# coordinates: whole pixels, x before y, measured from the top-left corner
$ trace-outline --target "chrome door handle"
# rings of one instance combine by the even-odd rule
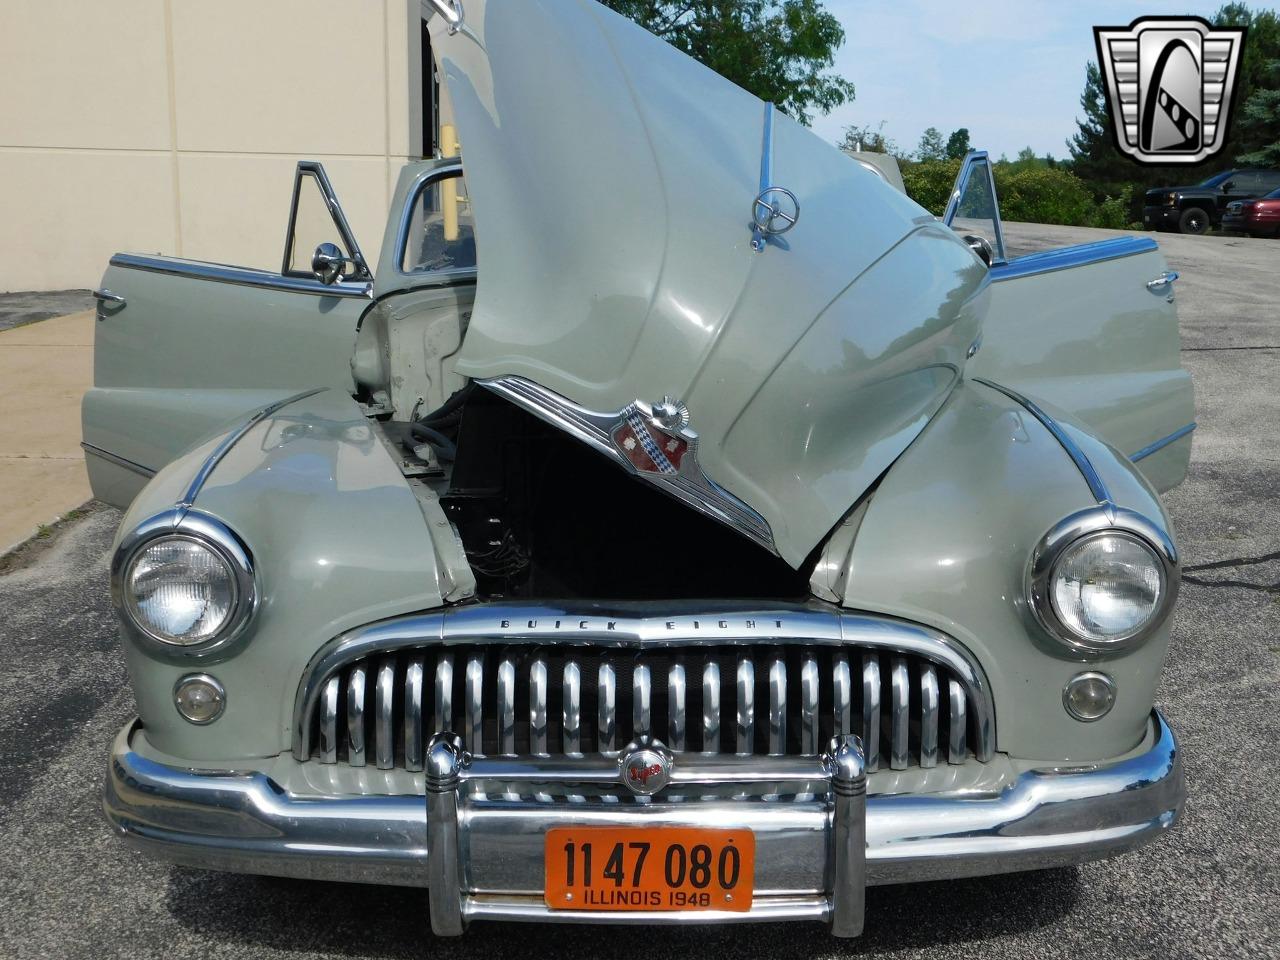
[[[1167,271],[1158,277],[1146,283],[1146,287],[1150,290],[1154,291],[1163,286],[1169,286],[1179,279],[1179,273],[1175,271]]]
[[[98,303],[96,318],[99,322],[107,319],[108,315],[103,309],[109,304],[122,309],[126,304],[125,298],[112,292],[107,288],[92,291],[92,296]]]

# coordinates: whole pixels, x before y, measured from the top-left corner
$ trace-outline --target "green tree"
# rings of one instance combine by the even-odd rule
[[[1280,168],[1280,59],[1270,61],[1270,75],[1275,79],[1271,87],[1257,86],[1245,104],[1237,124],[1240,140],[1254,148],[1239,155],[1238,160],[1241,164]]]
[[[847,151],[862,151],[884,153],[901,158],[902,152],[897,143],[883,134],[886,121],[880,121],[879,125],[851,125],[846,128],[843,138],[838,145],[840,149]]]
[[[944,153],[947,159],[961,159],[971,150],[970,133],[967,127],[962,127],[953,132],[947,140]]]
[[[830,70],[836,52],[846,37],[839,21],[817,0],[601,0],[605,5],[630,18],[720,74],[807,125],[813,109],[826,113],[854,98],[854,84]]]
[[[919,161],[924,162],[935,160],[941,160],[946,158],[946,145],[940,132],[937,128],[931,126],[924,131],[916,151],[916,157]]]

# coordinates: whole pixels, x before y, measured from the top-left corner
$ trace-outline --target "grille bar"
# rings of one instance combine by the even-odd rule
[[[675,751],[748,756],[818,756],[834,734],[855,733],[863,737],[869,769],[882,764],[894,770],[964,763],[982,735],[971,693],[946,665],[901,652],[814,646],[691,647],[644,651],[532,644],[453,646],[377,652],[338,669],[324,680],[310,724],[319,762],[422,770],[424,742],[436,731],[462,730],[467,747],[476,755],[537,758],[557,755],[614,754],[629,741],[651,735]],[[732,731],[721,730],[725,710],[734,718]],[[853,684],[856,663],[862,683]]]

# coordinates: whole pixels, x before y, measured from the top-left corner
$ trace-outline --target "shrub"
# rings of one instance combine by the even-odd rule
[[[1101,203],[1095,202],[1089,188],[1084,181],[1061,167],[1003,161],[993,164],[1002,220],[1122,229],[1129,226],[1130,191],[1126,188],[1116,197],[1108,197]],[[960,165],[958,160],[900,162],[906,193],[936,216],[941,216],[945,211]]]

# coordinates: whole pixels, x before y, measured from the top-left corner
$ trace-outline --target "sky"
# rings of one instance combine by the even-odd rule
[[[959,127],[969,127],[972,147],[1011,157],[1028,145],[1039,155],[1067,156],[1066,139],[1075,132],[1087,61],[1097,59],[1092,27],[1126,25],[1141,15],[1195,14],[1210,19],[1223,0],[1175,0],[1171,2],[1078,0],[986,0],[966,3],[937,0],[824,0],[824,4],[843,24],[847,39],[836,55],[834,70],[856,84],[856,99],[825,116],[814,116],[813,129],[827,139],[839,142],[847,125],[884,124],[882,132],[906,151],[914,151],[925,128],[935,126],[945,137]],[[1264,1],[1249,6],[1270,8]]]

